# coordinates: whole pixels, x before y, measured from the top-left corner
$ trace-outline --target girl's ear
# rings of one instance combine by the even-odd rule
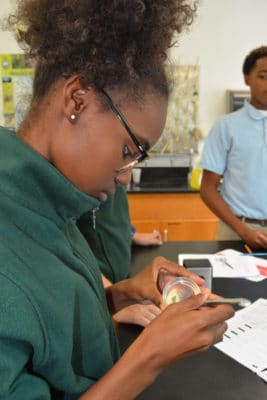
[[[95,90],[90,87],[86,88],[82,86],[78,76],[74,75],[67,79],[65,83],[63,88],[64,108],[64,112],[67,118],[73,123],[79,115],[92,101],[95,96]]]
[[[85,101],[86,90],[82,89],[78,89],[74,91],[72,96],[75,104],[75,109],[78,114],[82,109],[84,107]]]

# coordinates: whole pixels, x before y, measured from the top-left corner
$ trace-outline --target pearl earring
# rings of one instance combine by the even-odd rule
[[[72,120],[70,121],[75,121],[76,119],[76,115],[75,114],[71,114],[70,119]]]

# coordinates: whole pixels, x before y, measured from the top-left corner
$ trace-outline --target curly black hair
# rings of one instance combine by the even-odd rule
[[[78,74],[82,83],[86,86],[93,86],[98,89],[105,88],[125,88],[133,93],[144,90],[149,86],[163,94],[168,95],[168,84],[165,72],[168,50],[173,44],[174,34],[181,32],[192,23],[195,14],[197,1],[188,0],[51,0],[19,0],[16,13],[9,18],[9,23],[16,33],[17,39],[25,52],[36,59],[36,69],[34,83],[33,98],[41,98],[59,77]]]
[[[265,57],[267,57],[267,46],[261,46],[251,51],[246,57],[243,64],[242,70],[244,75],[249,75],[255,66],[256,63],[258,59]]]

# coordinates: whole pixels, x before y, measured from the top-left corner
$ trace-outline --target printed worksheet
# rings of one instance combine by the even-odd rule
[[[223,341],[215,345],[215,347],[254,372],[267,382],[267,299],[263,299],[261,298],[243,310],[237,311],[233,318],[228,321],[228,328],[224,335]]]

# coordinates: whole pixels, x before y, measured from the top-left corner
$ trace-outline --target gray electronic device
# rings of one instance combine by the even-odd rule
[[[209,259],[204,258],[202,259],[184,259],[183,262],[183,266],[201,277],[205,280],[205,286],[211,290],[212,290],[212,266],[209,260]]]

